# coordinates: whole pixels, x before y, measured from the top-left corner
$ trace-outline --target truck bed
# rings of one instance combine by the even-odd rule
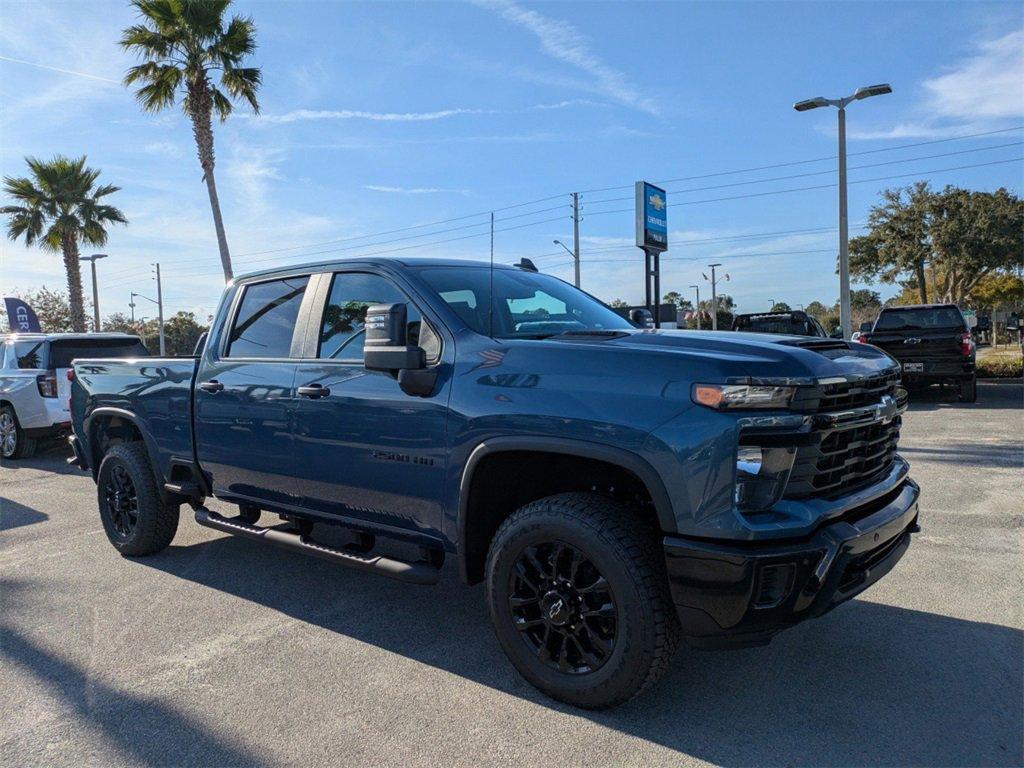
[[[147,441],[154,466],[164,478],[169,478],[172,458],[191,462],[194,456],[192,420],[192,389],[198,363],[198,358],[152,358],[129,359],[79,359],[74,361],[75,379],[72,386],[81,389],[81,395],[72,398],[72,422],[76,434],[83,437],[87,457],[93,446],[89,445],[90,427],[98,417],[116,417],[119,410],[136,415],[135,423],[148,431]]]

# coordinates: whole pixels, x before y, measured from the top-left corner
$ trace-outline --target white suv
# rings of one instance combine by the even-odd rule
[[[116,333],[80,334],[16,334],[0,335],[0,453],[5,460],[31,457],[35,451],[37,440],[70,432],[69,396],[71,387],[66,374],[75,357],[106,358],[138,357],[149,355],[138,336]]]

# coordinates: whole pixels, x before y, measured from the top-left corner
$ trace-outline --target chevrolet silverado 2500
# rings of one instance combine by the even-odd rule
[[[527,681],[557,699],[593,709],[622,703],[658,679],[681,640],[698,647],[732,647],[765,643],[778,631],[848,600],[885,575],[903,555],[917,526],[919,492],[896,448],[906,398],[895,361],[870,345],[792,335],[639,330],[600,301],[526,263],[510,267],[451,260],[367,260],[295,266],[246,276],[229,284],[198,357],[76,360],[71,397],[75,461],[97,481],[99,514],[112,545],[125,556],[153,555],[172,543],[181,505],[189,504],[198,523],[228,534],[271,543],[341,564],[420,584],[434,583],[446,558],[469,585],[484,581],[493,625],[504,652]],[[224,516],[206,507],[209,496],[237,506],[237,515]]]

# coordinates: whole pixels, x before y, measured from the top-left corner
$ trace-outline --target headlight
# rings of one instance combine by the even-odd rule
[[[788,409],[796,387],[786,386],[723,385],[715,384],[694,384],[691,391],[692,400],[696,403],[716,410],[733,409]]]

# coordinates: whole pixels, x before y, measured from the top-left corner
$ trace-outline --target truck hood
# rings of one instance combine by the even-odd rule
[[[732,379],[750,381],[787,381],[793,383],[816,383],[823,379],[853,380],[898,370],[898,364],[885,352],[869,345],[833,339],[758,333],[667,330],[643,330],[586,334],[563,334],[550,340],[562,344],[584,344],[589,347],[616,348],[633,352],[677,356],[691,360],[696,369]]]

